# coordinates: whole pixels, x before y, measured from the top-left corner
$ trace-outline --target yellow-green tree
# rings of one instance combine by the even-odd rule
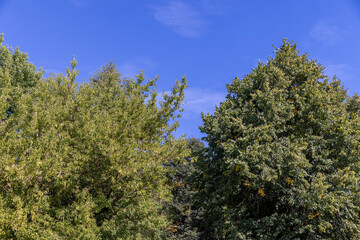
[[[185,140],[175,140],[171,135],[177,125],[176,119],[184,97],[185,78],[176,84],[169,95],[165,95],[159,104],[155,85],[156,79],[145,82],[142,73],[131,79],[122,79],[114,64],[108,64],[92,77],[89,83],[76,84],[76,61],[72,61],[71,66],[66,75],[55,75],[30,84],[33,78],[27,76],[38,76],[39,72],[24,60],[22,67],[29,70],[29,74],[23,77],[25,83],[31,85],[31,91],[18,91],[17,98],[12,98],[13,89],[18,86],[12,83],[10,65],[2,65],[0,79],[0,104],[1,108],[0,137],[0,239],[159,239],[161,230],[167,225],[166,217],[161,212],[163,201],[167,199],[170,193],[164,165],[170,159],[174,161],[181,160],[187,153]],[[14,52],[2,46],[0,56],[14,57],[18,50]],[[7,112],[10,106],[15,106],[9,116]]]
[[[359,201],[360,133],[360,125],[356,102],[356,97],[346,104],[348,97],[340,82],[334,78],[331,82],[323,73],[324,67],[304,54],[299,54],[295,44],[284,41],[281,47],[275,50],[275,57],[270,57],[266,63],[260,63],[252,72],[241,79],[235,78],[231,84],[227,85],[228,95],[212,115],[204,115],[201,129],[206,135],[205,139],[208,143],[208,147],[198,163],[198,198],[202,200],[206,213],[202,229],[213,229],[217,239],[360,239]]]
[[[42,77],[43,73],[42,69],[37,69],[33,64],[29,62],[27,54],[20,51],[19,48],[13,49],[11,47],[2,44],[4,40],[3,35],[4,34],[0,34],[0,92],[2,100],[2,104],[1,109],[6,109],[6,111],[2,111],[1,114],[6,114],[0,116],[1,119],[9,117],[12,112],[16,106],[14,104],[19,96],[23,93],[32,89]]]

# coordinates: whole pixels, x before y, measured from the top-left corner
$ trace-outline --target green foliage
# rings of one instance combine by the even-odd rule
[[[19,97],[24,91],[28,91],[37,84],[38,81],[42,78],[43,72],[35,67],[32,63],[28,62],[28,58],[27,53],[20,52],[19,48],[14,49],[6,45],[2,45],[4,39],[2,33],[0,36],[0,96],[2,105],[0,110],[6,109],[6,112],[2,111],[1,110],[1,114],[6,114],[1,116],[1,119],[7,117],[11,114],[15,107],[14,103],[16,102]]]
[[[275,51],[275,58],[270,57],[266,64],[260,63],[252,72],[241,79],[235,78],[231,84],[227,85],[228,95],[212,115],[203,115],[203,124],[202,131],[208,144],[205,154],[199,155],[198,168],[198,197],[203,203],[206,213],[202,230],[213,228],[217,239],[360,239],[359,197],[360,135],[358,111],[358,96],[346,102],[348,97],[340,82],[335,77],[331,82],[323,73],[324,68],[314,60],[309,60],[307,55],[300,55],[296,46],[284,40],[283,45]]]
[[[75,59],[71,63],[66,75],[55,75],[39,81],[41,74],[34,66],[26,61],[26,56],[18,51],[12,52],[7,48],[1,47],[0,101],[2,121],[0,123],[0,239],[159,239],[161,230],[169,223],[161,212],[163,204],[170,197],[170,189],[167,183],[165,164],[171,159],[176,162],[181,160],[187,153],[185,140],[174,140],[171,135],[177,125],[176,119],[184,97],[185,79],[177,83],[169,95],[164,95],[164,99],[158,104],[157,92],[155,88],[156,79],[145,82],[143,74],[136,75],[136,79],[123,79],[112,63],[105,66],[86,83],[78,85],[74,82],[77,74]],[[6,118],[10,104],[17,107],[12,109],[12,114]],[[19,89],[17,97],[11,97],[15,87]]]
[[[353,96],[348,99],[346,104],[347,104],[346,108],[349,113],[354,114],[359,116],[360,112],[360,96],[358,94],[354,94]]]
[[[183,163],[178,163],[170,162],[168,165],[169,170],[168,175],[168,179],[173,186],[172,193],[173,199],[169,202],[165,202],[165,209],[171,220],[171,224],[167,226],[166,235],[166,239],[181,239],[192,240],[201,239],[201,234],[197,229],[199,224],[202,220],[202,212],[201,205],[197,204],[196,203],[193,198],[197,190],[193,186],[193,182],[192,175],[196,172],[195,157],[197,155],[204,149],[204,144],[198,139],[192,138],[188,140],[188,146],[190,153]]]
[[[29,62],[26,54],[3,45],[3,34],[0,42],[0,239],[251,239],[360,239],[360,190],[358,184],[360,176],[360,97],[356,94],[350,98],[336,77],[331,82],[323,73],[324,68],[306,55],[299,54],[296,46],[286,41],[265,64],[261,63],[249,74],[227,85],[228,95],[212,115],[203,115],[202,132],[206,134],[207,148],[197,139],[173,139],[172,133],[178,125],[186,84],[186,79],[176,83],[169,95],[165,94],[159,103],[155,79],[146,81],[142,72],[134,79],[122,78],[113,63],[107,64],[86,83],[79,85],[74,82],[78,73],[75,58],[64,75],[53,75],[46,79],[42,78],[43,72]]]

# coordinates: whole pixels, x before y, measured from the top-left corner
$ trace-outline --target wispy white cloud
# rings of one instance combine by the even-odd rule
[[[218,105],[225,100],[226,92],[216,91],[211,89],[189,88],[185,90],[185,99],[186,103],[185,103],[183,116],[185,119],[189,119],[198,118],[202,112],[206,114],[209,113],[213,113],[216,105]]]
[[[206,14],[211,15],[219,16],[224,14],[225,12],[229,10],[229,6],[225,5],[224,1],[220,0],[202,0],[201,2],[203,7]]]
[[[87,1],[85,0],[68,0],[75,6],[81,8],[81,7],[85,7],[87,5]]]
[[[346,64],[331,64],[326,66],[325,73],[330,76],[337,75],[341,75],[345,73],[349,68],[350,67]]]
[[[199,11],[195,10],[191,5],[187,4],[182,1],[171,1],[164,5],[160,6],[153,6],[151,7],[153,11],[152,13],[156,20],[176,33],[184,37],[196,38],[201,35],[201,30],[203,26],[206,22],[201,15]]]
[[[45,76],[50,76],[52,74],[58,74],[62,73],[60,70],[52,68],[47,68],[43,69],[45,72]],[[63,72],[65,72],[64,70]]]
[[[326,67],[324,71],[327,76],[331,79],[335,75],[343,81],[348,81],[352,79],[353,77],[354,76],[350,73],[353,72],[351,67],[347,64],[330,64],[324,66]]]
[[[348,37],[350,33],[346,28],[342,28],[336,24],[332,24],[328,22],[321,20],[314,25],[310,32],[310,36],[316,40],[320,42],[322,42],[328,45],[332,45],[347,38]]]
[[[118,69],[123,76],[128,77],[133,77],[138,74],[142,70],[148,70],[154,67],[156,65],[155,64],[150,58],[146,57],[140,57],[138,58],[134,58],[122,63],[123,64],[118,65]]]

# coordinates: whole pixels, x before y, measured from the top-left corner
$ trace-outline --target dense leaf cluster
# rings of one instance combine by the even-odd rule
[[[280,48],[275,49],[275,56],[262,63],[241,79],[236,78],[227,86],[228,96],[216,109],[214,114],[202,115],[205,145],[198,139],[176,139],[171,135],[178,125],[177,121],[184,97],[186,79],[176,83],[172,90],[160,100],[156,88],[156,79],[146,81],[142,72],[133,79],[123,78],[112,63],[106,65],[85,83],[77,84],[75,80],[78,74],[75,59],[65,73],[44,78],[43,72],[28,61],[27,55],[2,44],[2,34],[0,40],[0,239],[284,239],[360,239],[360,118],[360,97],[356,94],[351,98],[336,77],[331,80],[323,74],[324,67],[304,54],[300,54],[295,45],[285,40]]]
[[[169,202],[165,202],[165,210],[172,222],[166,229],[166,239],[177,239],[190,240],[203,239],[204,233],[199,230],[203,220],[203,214],[204,214],[201,203],[196,203],[194,197],[196,194],[197,190],[194,185],[193,177],[197,170],[196,161],[196,156],[200,154],[204,149],[204,144],[198,139],[192,138],[188,140],[188,147],[190,151],[189,156],[185,158],[183,163],[179,163],[169,162],[168,167],[169,169],[168,178],[172,186],[173,184],[172,193],[173,199]]]
[[[177,83],[169,95],[165,95],[163,100],[159,104],[154,79],[144,83],[144,77],[141,72],[135,79],[122,79],[113,64],[107,65],[91,78],[91,82],[78,85],[74,82],[78,71],[75,69],[76,61],[71,61],[72,68],[67,70],[67,75],[54,75],[46,79],[41,79],[41,73],[31,64],[27,62],[26,55],[2,45],[0,53],[1,59],[0,89],[1,93],[0,104],[1,108],[0,137],[0,239],[155,239],[160,237],[160,230],[167,225],[166,216],[161,213],[163,202],[170,196],[169,187],[166,183],[166,170],[163,166],[170,159],[176,161],[183,158],[186,152],[184,140],[174,140],[170,133],[175,130],[178,123],[168,124],[177,117],[176,112],[181,108],[186,80]],[[26,85],[24,91],[20,91],[22,85]]]
[[[283,45],[275,51],[275,58],[270,57],[266,64],[261,63],[249,74],[242,79],[235,78],[232,84],[227,85],[228,93],[226,100],[217,107],[214,115],[203,115],[204,124],[201,129],[206,135],[205,139],[209,145],[199,164],[198,188],[200,197],[206,209],[205,228],[214,227],[217,239],[360,239],[359,200],[360,140],[359,136],[360,124],[358,115],[359,101],[356,95],[346,103],[348,97],[344,89],[335,77],[331,82],[323,73],[324,68],[315,61],[309,60],[307,55],[298,53],[296,46],[284,40]]]

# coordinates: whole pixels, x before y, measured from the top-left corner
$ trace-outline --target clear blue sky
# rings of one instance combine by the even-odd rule
[[[354,0],[221,0],[182,0],[178,1],[162,0],[151,1],[135,0],[0,0],[0,32],[5,33],[5,43],[29,53],[30,61],[48,72],[58,73],[64,72],[73,56],[77,56],[80,75],[78,81],[86,80],[105,63],[113,59],[124,76],[131,76],[143,69],[147,78],[153,78],[159,74],[158,89],[162,91],[169,90],[175,80],[186,74],[188,81],[185,110],[177,136],[185,133],[189,136],[201,137],[198,127],[201,123],[200,112],[213,112],[215,105],[224,100],[226,93],[225,83],[231,83],[235,76],[241,77],[257,65],[258,60],[264,61],[272,54],[273,46],[280,46],[283,37],[296,42],[301,52],[307,53],[326,67],[326,73],[330,75],[336,74],[351,93],[360,91],[360,0]]]

